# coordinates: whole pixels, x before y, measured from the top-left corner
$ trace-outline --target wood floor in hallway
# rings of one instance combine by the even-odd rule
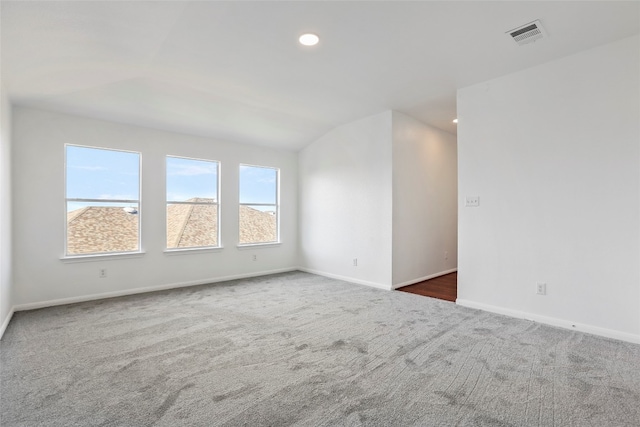
[[[457,297],[457,272],[455,272],[404,287],[398,289],[398,291],[406,292],[454,302]]]

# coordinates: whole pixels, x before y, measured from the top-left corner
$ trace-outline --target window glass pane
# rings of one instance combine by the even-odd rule
[[[167,201],[195,201],[203,203],[215,203],[217,200],[218,178],[218,162],[172,157],[167,156],[167,185],[166,189],[167,193]]]
[[[258,206],[252,205],[240,205],[239,223],[240,225],[240,244],[263,243],[274,242],[278,241],[277,228],[277,205],[266,206],[262,205]]]
[[[67,255],[84,255],[88,254],[139,251],[139,202],[140,154],[115,150],[84,147],[70,145],[66,147],[66,210],[67,214],[66,235]]]
[[[211,204],[173,204],[169,203],[167,206],[167,248],[182,248],[212,246],[218,246],[217,235],[218,237],[218,206]]]
[[[138,204],[75,202],[67,202],[67,254],[72,255],[112,252],[126,252],[139,250],[138,241],[139,221]]]
[[[168,156],[166,162],[167,234],[166,248],[170,249],[204,247],[218,246],[218,183],[219,163],[215,161],[200,160]]]
[[[126,200],[139,200],[139,182],[140,154],[136,153],[74,146],[66,146],[66,197],[70,198]]]
[[[277,204],[277,189],[278,169],[263,167],[240,165],[240,203],[247,204]]]

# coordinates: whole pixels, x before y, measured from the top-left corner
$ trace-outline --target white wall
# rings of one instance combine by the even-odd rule
[[[392,177],[391,112],[387,111],[336,128],[299,152],[299,241],[300,265],[306,270],[369,285],[390,289],[392,280]],[[358,258],[358,267],[353,266],[353,258]]]
[[[457,153],[455,136],[429,126],[398,112],[393,112],[393,284],[395,288],[414,283],[454,270],[457,266]]]
[[[484,83],[462,89],[458,91],[459,219],[459,303],[579,329],[633,341],[640,342],[640,43],[636,36]],[[479,208],[465,208],[463,202],[465,195],[480,195]],[[536,296],[536,282],[547,282],[547,296]]]
[[[69,298],[81,299],[87,296],[109,293],[126,293],[142,288],[203,282],[293,268],[297,266],[297,169],[296,154],[96,120],[51,112],[15,107],[13,116],[14,266],[14,302],[19,305],[37,306],[41,302]],[[64,203],[64,143],[140,151],[142,156],[141,230],[145,254],[139,258],[111,259],[99,258],[94,261],[75,263],[63,262],[65,208]],[[165,253],[165,192],[164,161],[167,154],[221,161],[221,234],[222,250],[178,255]],[[281,168],[281,245],[256,249],[237,249],[238,201],[238,169],[240,162]],[[98,278],[99,268],[108,268],[108,278]],[[257,254],[257,261],[252,261],[252,254]]]
[[[4,89],[0,87],[0,337],[1,337],[10,319],[12,304],[12,263],[11,244],[12,240],[11,223],[11,146],[11,106]]]

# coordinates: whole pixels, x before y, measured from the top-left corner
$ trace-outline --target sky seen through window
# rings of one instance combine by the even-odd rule
[[[110,200],[126,200],[133,201],[140,200],[139,178],[140,170],[140,153],[68,145],[66,151],[66,199],[90,199],[105,200],[105,202],[77,202],[71,201],[67,203],[67,211],[72,211],[88,205],[97,206],[115,206]],[[219,162],[167,156],[166,166],[166,196],[168,201],[185,201],[195,197],[216,199],[219,175]],[[277,204],[277,169],[240,165],[240,203],[255,204]],[[138,203],[117,202],[118,206],[138,208]]]

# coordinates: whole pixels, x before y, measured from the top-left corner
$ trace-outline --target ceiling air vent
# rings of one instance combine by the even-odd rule
[[[506,33],[519,45],[523,45],[534,42],[540,39],[547,37],[547,35],[539,20],[537,20],[532,22],[511,30]]]

